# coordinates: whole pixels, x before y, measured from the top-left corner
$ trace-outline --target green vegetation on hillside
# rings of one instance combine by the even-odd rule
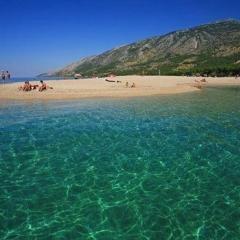
[[[218,76],[233,76],[240,73],[240,54],[235,54],[230,56],[222,57],[214,57],[207,54],[199,55],[196,59],[192,60],[190,59],[195,55],[191,55],[183,56],[179,55],[168,58],[170,63],[166,64],[162,64],[164,61],[164,59],[159,59],[155,61],[149,61],[144,63],[140,63],[129,67],[116,68],[117,63],[113,63],[108,65],[96,68],[96,67],[89,65],[83,65],[76,68],[75,72],[80,72],[85,75],[88,76],[96,75],[101,76],[106,76],[110,74],[123,75],[131,75],[135,74],[140,75],[194,75],[199,74],[203,75]],[[179,66],[183,66],[181,69]],[[187,67],[190,65],[192,67]],[[186,65],[186,68],[183,67]]]
[[[240,22],[232,20],[203,25],[186,30],[173,32],[163,36],[155,37],[120,47],[106,52],[97,56],[84,59],[77,64],[71,65],[55,73],[55,75],[62,76],[72,76],[77,73],[81,73],[84,76],[106,76],[110,74],[123,75],[130,75],[134,74],[141,75],[195,75],[197,74],[215,76],[230,76],[240,74]]]

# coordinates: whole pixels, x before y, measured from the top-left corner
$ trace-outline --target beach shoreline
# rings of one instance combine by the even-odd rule
[[[167,76],[166,76],[119,76],[111,78],[99,78],[79,79],[75,80],[71,79],[67,80],[50,80],[45,82],[53,88],[46,91],[40,92],[38,90],[34,90],[27,92],[19,91],[18,87],[24,83],[11,83],[3,85],[2,83],[0,86],[0,101],[15,100],[23,101],[46,100],[68,100],[92,98],[119,98],[138,97],[156,95],[166,95],[200,91],[197,87],[195,80],[200,80],[204,78],[200,77]],[[200,85],[204,86],[240,86],[240,79],[235,79],[234,77],[214,78],[205,78],[207,82]],[[134,83],[136,84],[136,88],[131,88],[130,86]],[[116,82],[108,82],[104,79],[109,79]],[[38,82],[34,81],[30,84],[38,84]],[[127,81],[130,87],[125,87]]]

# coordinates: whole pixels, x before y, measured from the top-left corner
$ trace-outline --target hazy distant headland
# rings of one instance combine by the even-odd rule
[[[188,29],[172,32],[162,36],[158,36],[150,38],[107,51],[99,55],[84,58],[66,67],[55,72],[41,74],[38,76],[53,76],[70,77],[77,73],[81,73],[85,77],[100,76],[106,76],[110,74],[123,75],[131,75],[135,74],[140,75],[183,75],[206,74],[212,76],[230,76],[239,74],[240,70],[240,20],[225,20]]]

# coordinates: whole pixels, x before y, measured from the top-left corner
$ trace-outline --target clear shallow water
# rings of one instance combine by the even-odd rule
[[[115,99],[89,100],[82,100],[78,102],[36,103],[10,103],[6,105],[0,105],[0,239],[103,239],[147,239],[239,239],[240,231],[240,88],[228,87],[230,88],[210,88],[202,92],[171,96],[164,96],[119,100]]]

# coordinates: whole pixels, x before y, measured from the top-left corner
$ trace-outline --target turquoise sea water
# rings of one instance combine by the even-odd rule
[[[208,88],[201,92],[167,96],[158,96],[128,99],[100,99],[63,102],[9,103],[0,105],[0,239],[67,239],[106,240],[111,239],[136,240],[213,239],[240,239],[240,87]]]

